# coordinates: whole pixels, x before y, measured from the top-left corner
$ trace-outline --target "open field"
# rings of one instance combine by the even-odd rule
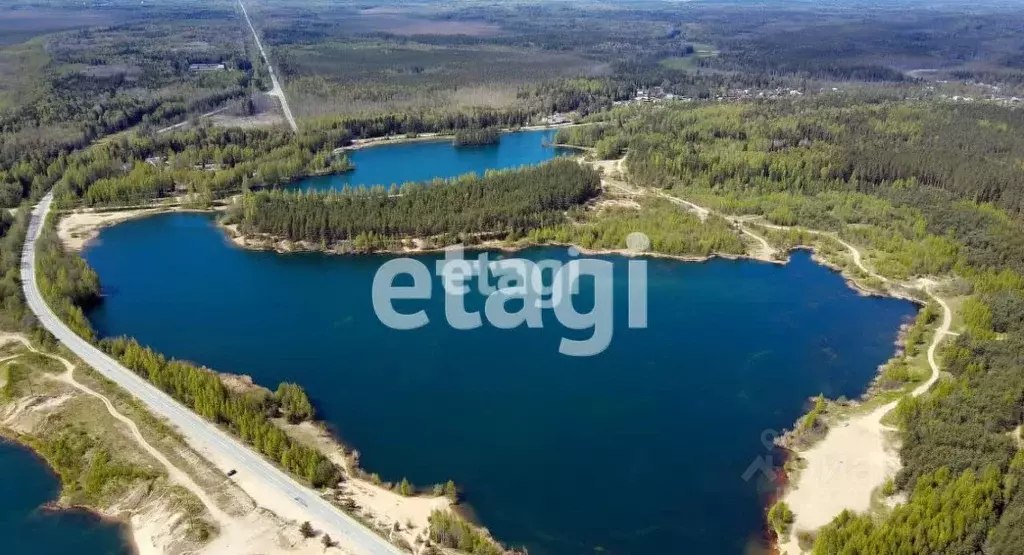
[[[606,65],[573,54],[494,46],[484,47],[463,47],[384,41],[354,43],[332,42],[313,45],[279,46],[274,51],[286,83],[286,88],[298,113],[303,117],[342,113],[355,113],[388,110],[478,106],[501,107],[516,104],[518,91],[525,85],[554,79],[600,74],[606,71]]]
[[[22,42],[39,35],[59,31],[113,24],[139,18],[141,13],[124,9],[95,10],[80,6],[63,4],[50,7],[41,7],[37,5],[26,5],[5,11],[0,19],[0,47]]]

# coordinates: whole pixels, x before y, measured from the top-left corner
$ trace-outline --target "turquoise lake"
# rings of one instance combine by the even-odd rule
[[[313,190],[341,189],[356,186],[399,184],[460,176],[467,173],[479,173],[491,169],[506,169],[541,163],[561,154],[569,154],[571,150],[551,146],[556,130],[536,130],[503,134],[500,142],[496,145],[474,146],[454,148],[449,139],[434,140],[374,146],[349,152],[350,161],[356,166],[354,170],[341,174],[305,178],[294,183],[292,187]]]
[[[80,553],[94,555],[127,555],[133,552],[125,543],[123,526],[104,521],[90,513],[76,510],[58,511],[46,510],[43,505],[60,497],[60,481],[50,470],[44,461],[27,449],[15,444],[0,440],[0,502],[0,531],[5,553],[30,553],[38,555],[64,555],[70,553]]]
[[[431,300],[399,302],[403,313],[425,308],[431,323],[414,331],[395,331],[381,324],[372,308],[371,285],[376,271],[390,257],[254,252],[233,247],[205,214],[166,214],[106,228],[83,255],[100,275],[106,299],[88,315],[101,336],[130,335],[170,356],[191,360],[222,371],[245,374],[272,388],[284,380],[302,384],[338,437],[360,452],[363,466],[389,480],[428,484],[454,479],[477,518],[505,543],[527,547],[532,555],[659,555],[685,553],[742,555],[762,550],[764,508],[772,491],[771,472],[758,472],[784,462],[770,445],[771,431],[791,426],[813,395],[858,397],[893,350],[899,326],[913,317],[917,309],[907,301],[859,296],[835,273],[814,263],[806,252],[796,252],[788,265],[719,260],[699,264],[657,259],[648,260],[648,328],[630,330],[626,324],[627,258],[602,257],[614,264],[614,335],[609,349],[594,357],[576,358],[558,354],[561,337],[582,338],[590,334],[565,329],[547,312],[542,328],[454,330],[446,324],[438,277]],[[345,176],[352,184],[404,182],[413,160],[440,160],[438,152],[460,161],[479,154],[442,143],[374,147],[354,154],[360,169]],[[534,248],[515,254],[490,254],[540,260],[570,260],[565,248]],[[578,308],[585,311],[594,286],[586,280],[581,285]],[[433,167],[434,176],[464,173],[461,167]],[[479,309],[485,298],[474,293],[467,303]],[[437,254],[417,258],[431,265]],[[510,159],[511,167],[533,162]]]

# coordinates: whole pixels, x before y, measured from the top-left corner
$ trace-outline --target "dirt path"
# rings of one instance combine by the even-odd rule
[[[882,425],[883,417],[897,407],[898,401],[893,401],[865,414],[855,416],[830,430],[824,439],[799,455],[806,465],[783,498],[795,515],[790,538],[779,545],[781,552],[788,555],[798,555],[802,552],[796,540],[797,533],[816,530],[824,526],[846,509],[861,512],[870,510],[873,492],[899,470],[899,456],[887,436],[896,430]],[[929,280],[919,280],[925,291],[942,306],[943,312],[942,320],[928,348],[927,356],[932,375],[910,394],[915,397],[922,395],[937,381],[941,373],[935,354],[943,339],[950,335],[949,329],[952,321],[952,312],[944,300],[933,292],[934,283]]]
[[[646,195],[648,191],[641,188],[629,186],[625,181],[625,156],[613,162],[609,161],[596,161],[591,164],[603,170],[602,185],[607,189],[614,189],[621,194],[632,197]],[[766,239],[750,230],[745,224],[746,220],[742,217],[735,217],[716,214],[726,219],[744,234],[753,239],[760,245],[750,256],[759,260],[770,261],[774,259],[777,251]],[[649,190],[656,195],[693,213],[703,222],[714,212],[697,204],[671,195],[661,190]],[[612,177],[611,171],[615,171],[618,177]]]
[[[201,487],[196,484],[188,475],[177,467],[145,439],[135,422],[125,416],[116,409],[108,398],[77,381],[74,377],[74,367],[65,359],[56,356],[46,355],[58,360],[64,364],[68,371],[55,378],[65,382],[86,394],[99,399],[106,407],[110,415],[127,426],[138,444],[151,456],[159,462],[166,470],[170,481],[184,487],[196,496],[204,505],[218,525],[223,527],[231,520],[230,516],[223,512]]]
[[[676,197],[658,189],[655,194],[675,204],[682,206],[696,215],[703,221],[713,214],[727,220],[744,234],[750,237],[760,244],[759,252],[752,253],[752,257],[762,260],[772,260],[776,254],[777,250],[763,237],[753,232],[745,225],[749,218],[744,216],[733,216],[717,213],[707,208],[687,200]]]
[[[758,225],[771,229],[786,231],[791,230],[799,230],[810,234],[829,237],[833,239],[850,251],[853,261],[857,267],[870,277],[877,279],[885,283],[892,283],[891,280],[879,274],[864,264],[861,250],[840,238],[837,233],[828,231],[819,230],[790,226],[784,226],[762,222],[758,222]],[[751,221],[751,219],[759,219],[761,216],[742,216],[733,218],[744,221]]]
[[[936,332],[927,352],[927,359],[932,370],[932,374],[928,380],[913,391],[913,396],[917,397],[926,392],[938,379],[940,375],[940,367],[936,359],[935,354],[940,343],[947,336],[958,335],[950,331],[952,320],[952,312],[947,303],[940,297],[935,294],[933,290],[935,286],[934,281],[922,279],[920,282],[923,286],[924,290],[930,295],[932,299],[939,303],[943,310],[942,322]]]
[[[227,553],[262,553],[266,555],[321,555],[325,553],[342,553],[341,547],[325,549],[319,538],[307,539],[300,535],[296,526],[282,521],[271,512],[258,508],[237,516],[228,515],[191,477],[145,439],[136,423],[120,412],[107,397],[76,380],[74,376],[75,364],[63,357],[36,349],[26,337],[12,333],[0,333],[0,345],[12,342],[19,342],[32,352],[60,362],[67,371],[57,376],[46,376],[59,381],[101,401],[111,416],[126,425],[137,444],[165,468],[169,482],[189,490],[205,507],[209,516],[217,525],[219,532],[212,541],[191,555],[219,555]],[[161,515],[143,515],[140,520],[132,517],[132,529],[139,555],[163,555],[166,530],[162,529]],[[0,364],[16,359],[24,354],[16,354],[0,358]],[[159,519],[151,522],[151,517]]]
[[[697,215],[702,221],[706,220],[711,211],[694,203],[668,194],[663,191],[659,190],[655,193],[675,204],[682,206]]]
[[[231,520],[230,516],[223,512],[201,487],[196,484],[188,475],[169,461],[165,455],[149,443],[142,434],[135,422],[118,411],[107,397],[77,381],[74,377],[75,365],[63,357],[38,350],[23,336],[15,334],[2,334],[0,338],[0,344],[15,341],[21,343],[32,352],[59,362],[64,366],[66,371],[53,379],[66,383],[88,395],[97,398],[103,403],[110,415],[127,426],[135,440],[147,453],[161,464],[166,470],[169,480],[185,488],[195,495],[205,506],[218,525],[222,526]],[[3,361],[9,360],[21,355],[14,355],[10,357],[5,357]]]
[[[157,134],[163,134],[183,127],[189,124],[190,120],[186,118],[186,120],[163,128],[156,131]],[[224,106],[196,117],[199,119],[203,119],[214,116],[227,110],[230,106]]]
[[[870,510],[873,493],[899,470],[899,457],[891,436],[894,430],[881,424],[884,417],[897,406],[898,400],[877,408],[866,414],[857,415],[829,430],[825,438],[800,454],[804,466],[782,499],[788,504],[795,517],[789,537],[780,541],[779,550],[786,555],[798,555],[802,553],[797,540],[798,532],[812,532],[826,525],[845,509],[861,512]],[[942,319],[926,352],[931,374],[926,381],[912,391],[911,395],[917,397],[928,391],[941,376],[941,369],[936,358],[937,349],[946,336],[957,335],[950,331],[952,312],[947,303],[933,291],[937,283],[930,279],[920,278],[914,282],[897,285],[921,288],[943,308]],[[867,275],[885,284],[897,284],[866,266],[861,250],[843,240],[834,232],[782,226],[761,222],[764,227],[781,230],[797,229],[813,234],[831,237],[848,250],[855,265]],[[744,224],[760,217],[716,214],[727,219],[747,234],[757,239],[766,248],[774,251],[766,239],[750,232]],[[659,195],[694,212],[703,219],[716,212],[658,190]]]

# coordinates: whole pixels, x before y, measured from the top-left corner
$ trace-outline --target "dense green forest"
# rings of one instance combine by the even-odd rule
[[[570,2],[529,3],[477,2],[457,6],[441,2],[385,3],[386,9],[364,11],[358,6],[338,6],[315,0],[299,11],[288,1],[260,2],[255,15],[289,84],[289,93],[300,100],[304,116],[382,111],[413,111],[472,106],[549,106],[555,111],[594,110],[630,96],[637,87],[664,86],[667,91],[695,98],[710,98],[729,89],[766,89],[846,82],[880,82],[899,87],[916,80],[906,70],[934,67],[940,76],[1019,83],[1022,75],[1019,53],[1024,44],[1017,30],[1023,22],[1019,10],[985,1],[966,15],[960,5],[912,3],[895,6],[858,2],[825,5],[783,0],[760,6],[757,11],[742,3],[617,2],[594,5]],[[571,94],[545,94],[573,79],[607,80],[608,86],[594,97],[577,88]]]
[[[90,322],[83,311],[95,305],[100,301],[100,288],[98,276],[81,257],[67,255],[54,231],[48,228],[37,241],[37,279],[40,292],[56,315],[79,335],[90,341],[96,338]]]
[[[679,194],[729,214],[761,214],[772,223],[838,231],[844,238],[875,250],[872,262],[879,271],[899,277],[956,270],[965,275],[1008,268],[1024,273],[1024,235],[1018,215],[1024,207],[1016,153],[1023,147],[1016,129],[1024,128],[1021,112],[995,106],[888,102],[869,104],[838,98],[816,100],[666,108],[658,111],[624,107],[592,118],[603,123],[599,141],[617,138],[629,146],[628,166],[631,178],[638,184],[675,190]],[[576,140],[597,139],[597,133],[589,131]]]
[[[501,134],[500,130],[493,128],[483,128],[479,129],[464,129],[456,131],[453,138],[453,145],[457,147],[464,146],[479,146],[493,144],[497,144],[500,140]]]
[[[149,129],[218,107],[229,100],[252,94],[265,86],[262,64],[256,56],[246,30],[237,18],[233,4],[225,0],[191,6],[185,19],[179,5],[110,6],[106,13],[113,25],[93,28],[74,22],[95,20],[96,14],[75,13],[82,8],[68,5],[57,9],[67,10],[65,26],[74,30],[39,35],[23,43],[0,49],[0,182],[4,188],[29,174],[41,175],[54,157],[80,149],[105,136],[131,128]],[[27,6],[21,9],[21,20],[46,28],[46,18],[56,17],[44,6]],[[191,64],[223,63],[223,71],[196,71]],[[4,190],[5,206],[15,206]],[[21,182],[25,195],[33,184]],[[46,188],[53,183],[45,183],[35,188]]]
[[[234,2],[217,0],[200,4],[180,1],[150,5],[117,0],[98,6],[59,5],[48,2],[14,3],[14,20],[40,32],[24,42],[0,48],[0,207],[16,207],[22,198],[37,199],[57,182],[90,146],[101,148],[109,136],[154,136],[160,127],[260,94],[267,86],[267,72],[247,29],[237,16]],[[151,175],[127,177],[143,158],[108,156],[102,165],[87,159],[89,179],[153,180]],[[93,203],[114,203],[173,188],[165,175],[159,182],[137,185],[138,190],[112,194],[98,192]],[[108,189],[125,189],[129,183],[104,185]],[[200,64],[211,64],[212,69],[198,69]],[[184,179],[178,184],[189,185],[191,180]],[[87,25],[106,21],[107,25]]]
[[[565,222],[565,211],[596,196],[600,188],[599,176],[594,170],[567,159],[557,159],[543,165],[519,170],[493,171],[481,176],[470,174],[453,179],[406,185],[386,190],[382,187],[321,193],[263,191],[245,195],[235,213],[243,233],[261,233],[297,241],[331,244],[341,241],[352,241],[358,250],[377,245],[383,239],[483,233],[520,234],[532,229]]]
[[[529,122],[530,113],[514,111],[474,110],[410,115],[384,115],[361,117],[331,117],[307,122],[297,136],[282,128],[223,128],[199,126],[173,133],[121,135],[72,154],[40,159],[32,164],[22,164],[6,172],[0,171],[0,200],[15,206],[23,197],[37,197],[52,186],[59,205],[121,206],[186,193],[207,201],[246,190],[280,186],[304,176],[347,171],[353,167],[342,149],[358,139],[391,135],[433,132],[464,132],[463,137],[492,136],[498,127],[513,127]]]
[[[251,129],[198,127],[184,132],[148,136],[140,135],[124,136],[67,156],[60,156],[46,168],[44,182],[54,181],[55,198],[60,206],[76,205],[125,206],[176,194],[189,193],[207,199],[217,198],[246,189],[282,185],[302,176],[331,172],[342,172],[351,169],[347,155],[334,149],[350,142],[349,134],[341,133],[334,135],[308,133],[296,140],[288,130],[277,128]]]

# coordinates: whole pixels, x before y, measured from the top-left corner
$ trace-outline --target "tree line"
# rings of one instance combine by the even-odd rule
[[[522,233],[528,230],[565,221],[564,212],[598,195],[601,180],[594,170],[567,159],[558,159],[542,165],[519,170],[491,171],[482,176],[469,174],[456,178],[395,187],[389,191],[382,189],[351,189],[338,192],[308,192],[260,191],[243,196],[233,215],[243,233],[267,234],[292,240],[331,244],[341,241],[353,241],[368,235],[390,238],[417,237],[465,233]]]
[[[301,446],[270,420],[283,412],[290,421],[296,422],[313,417],[312,407],[304,391],[296,384],[281,384],[276,394],[268,394],[264,391],[237,393],[225,387],[216,372],[182,361],[170,360],[130,338],[104,338],[100,343],[101,348],[126,366],[199,414],[216,423],[224,425],[244,441],[291,473],[304,479],[314,488],[334,487],[343,477],[340,468],[315,448]]]
[[[461,129],[456,131],[453,138],[453,145],[457,147],[464,146],[477,146],[493,144],[497,144],[500,140],[501,134],[499,129],[493,128],[481,128],[477,129]]]

